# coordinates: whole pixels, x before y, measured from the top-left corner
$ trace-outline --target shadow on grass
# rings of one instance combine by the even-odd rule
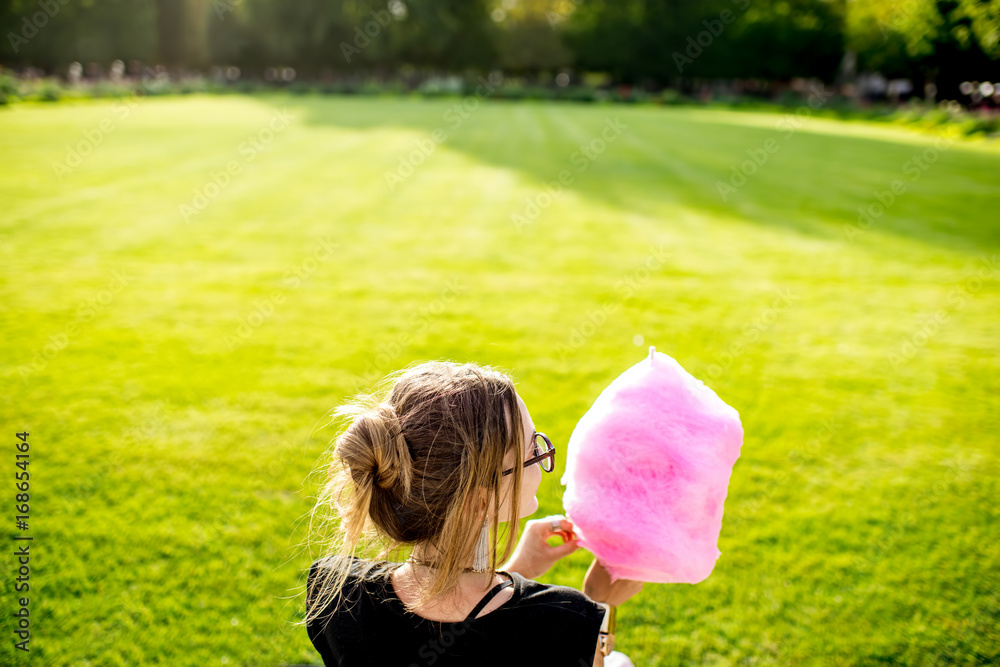
[[[974,150],[960,141],[936,147],[937,138],[888,128],[861,128],[852,123],[825,120],[801,122],[792,115],[760,114],[716,110],[538,102],[484,101],[461,108],[462,99],[272,96],[256,98],[271,106],[294,106],[305,123],[377,133],[389,130],[412,133],[413,141],[400,143],[397,162],[386,165],[386,173],[397,170],[422,140],[425,154],[415,173],[434,161],[434,151],[460,151],[482,163],[517,172],[537,183],[539,194],[566,169],[574,176],[568,187],[587,198],[642,215],[664,217],[671,207],[682,207],[700,215],[762,225],[821,240],[866,244],[876,253],[878,235],[894,235],[916,243],[974,255],[1000,248],[1000,226],[993,212],[1000,203],[1000,187],[995,176],[1000,168],[1000,151]],[[601,149],[601,136],[609,122],[625,128]],[[445,138],[437,145],[430,139],[435,129]],[[397,188],[413,185],[404,177]],[[580,150],[588,144],[593,148],[589,155]]]

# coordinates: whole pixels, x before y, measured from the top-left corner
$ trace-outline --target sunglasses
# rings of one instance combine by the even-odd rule
[[[540,463],[543,470],[550,473],[554,469],[555,449],[548,437],[544,433],[534,432],[534,456],[525,461],[523,465],[526,468],[536,463]],[[503,476],[513,473],[513,468],[502,472]],[[541,443],[538,439],[541,438]]]

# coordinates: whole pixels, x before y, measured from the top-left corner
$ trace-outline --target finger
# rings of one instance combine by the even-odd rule
[[[557,535],[561,536],[565,540],[569,540],[574,538],[575,534],[571,527],[567,527],[562,521],[557,529],[552,523],[547,524],[546,529],[546,537]]]
[[[551,532],[561,534],[569,535],[569,538],[563,538],[566,539],[573,539],[575,536],[574,526],[570,520],[563,518],[559,518],[559,529],[554,529],[554,526],[550,524],[549,528]]]
[[[549,540],[556,538],[561,539],[562,543],[574,542],[576,539],[575,535],[566,531],[559,531],[557,532],[550,532],[544,536],[543,543],[550,547],[555,546],[561,546],[558,544],[550,544]]]
[[[560,545],[547,547],[550,555],[560,558],[573,552],[580,548],[579,544],[575,541],[568,541]]]
[[[527,529],[541,534],[546,539],[553,531],[552,518],[546,517],[529,522]]]
[[[551,536],[558,536],[565,542],[576,541],[577,537],[572,531],[560,530],[560,531],[553,532]]]
[[[557,531],[556,535],[560,536],[563,540],[565,542],[575,541],[577,539],[575,534],[570,531]]]

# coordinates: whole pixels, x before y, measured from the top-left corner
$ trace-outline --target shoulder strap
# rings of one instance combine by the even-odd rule
[[[505,588],[513,585],[513,581],[512,578],[497,585],[484,596],[468,616],[465,620],[468,621],[474,619],[491,600]]]

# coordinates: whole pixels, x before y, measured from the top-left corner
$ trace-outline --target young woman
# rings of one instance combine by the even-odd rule
[[[436,361],[413,366],[391,375],[385,396],[363,395],[334,412],[352,419],[336,441],[327,479],[314,510],[332,510],[333,538],[323,545],[327,556],[312,563],[308,577],[306,625],[310,639],[327,666],[502,665],[514,664],[575,667],[603,664],[614,638],[600,635],[608,611],[641,590],[642,582],[619,580],[612,584],[607,571],[595,560],[585,578],[584,591],[532,581],[578,547],[570,520],[560,517],[527,522],[523,537],[514,548],[522,518],[536,512],[542,472],[554,470],[554,449],[546,436],[538,432],[510,377],[492,367]],[[413,551],[404,563],[393,562],[387,558],[411,546]],[[368,561],[354,553],[380,546],[377,557]],[[552,548],[545,540],[557,533],[567,542]],[[497,544],[500,523],[507,524],[502,549]]]

